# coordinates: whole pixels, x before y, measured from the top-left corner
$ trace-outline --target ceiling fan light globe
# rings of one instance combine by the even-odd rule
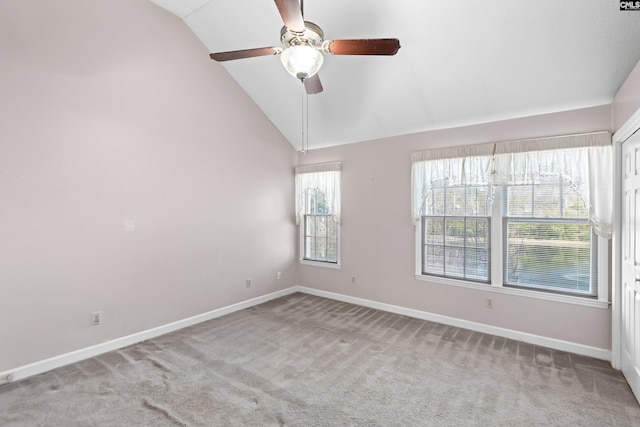
[[[286,70],[293,76],[301,80],[311,77],[317,73],[323,64],[323,54],[314,48],[306,45],[297,45],[289,47],[282,52],[281,56],[281,60]]]

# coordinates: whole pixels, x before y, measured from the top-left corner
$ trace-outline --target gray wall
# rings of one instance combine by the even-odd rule
[[[181,20],[145,0],[55,1],[7,0],[0,2],[0,300],[0,372],[141,331],[295,285],[293,198],[293,169],[297,156],[288,142],[207,51]],[[89,326],[89,316],[92,311],[102,311],[103,325]],[[253,287],[246,289],[245,279],[253,278]],[[275,281],[277,270],[283,272],[281,281]]]

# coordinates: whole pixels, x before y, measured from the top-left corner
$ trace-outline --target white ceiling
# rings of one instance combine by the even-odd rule
[[[473,1],[381,0],[306,0],[304,4],[304,18],[321,26],[327,39],[376,38],[399,37],[402,47],[395,57],[326,56],[320,75],[325,92],[309,96],[309,145],[311,149],[412,133],[600,105],[609,104],[640,57],[640,11],[620,11],[618,0],[493,0]],[[183,19],[211,52],[278,46],[282,20],[272,0],[150,0]],[[295,147],[300,149],[301,135],[302,88],[300,83],[286,72],[278,57],[266,56],[222,63],[226,69]]]

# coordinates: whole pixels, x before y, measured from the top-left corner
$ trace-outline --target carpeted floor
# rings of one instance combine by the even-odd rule
[[[640,426],[640,406],[620,373],[603,361],[381,311],[302,294],[295,294],[91,359],[0,387],[0,425],[5,426],[470,426]]]

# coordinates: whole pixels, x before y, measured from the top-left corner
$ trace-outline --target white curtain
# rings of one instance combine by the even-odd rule
[[[443,186],[456,185],[514,185],[539,183],[541,178],[549,176],[559,176],[573,188],[589,210],[589,219],[596,233],[603,237],[610,238],[612,231],[613,209],[613,181],[611,135],[607,132],[600,133],[536,139],[414,153],[412,157],[412,215],[414,224],[418,223],[428,200],[430,189]]]
[[[338,162],[320,164],[295,167],[295,196],[296,224],[299,225],[303,220],[308,208],[306,205],[308,198],[307,196],[310,191],[315,191],[319,190],[324,193],[326,206],[328,211],[327,214],[332,216],[339,225],[341,222],[341,187],[340,183],[341,163]]]

